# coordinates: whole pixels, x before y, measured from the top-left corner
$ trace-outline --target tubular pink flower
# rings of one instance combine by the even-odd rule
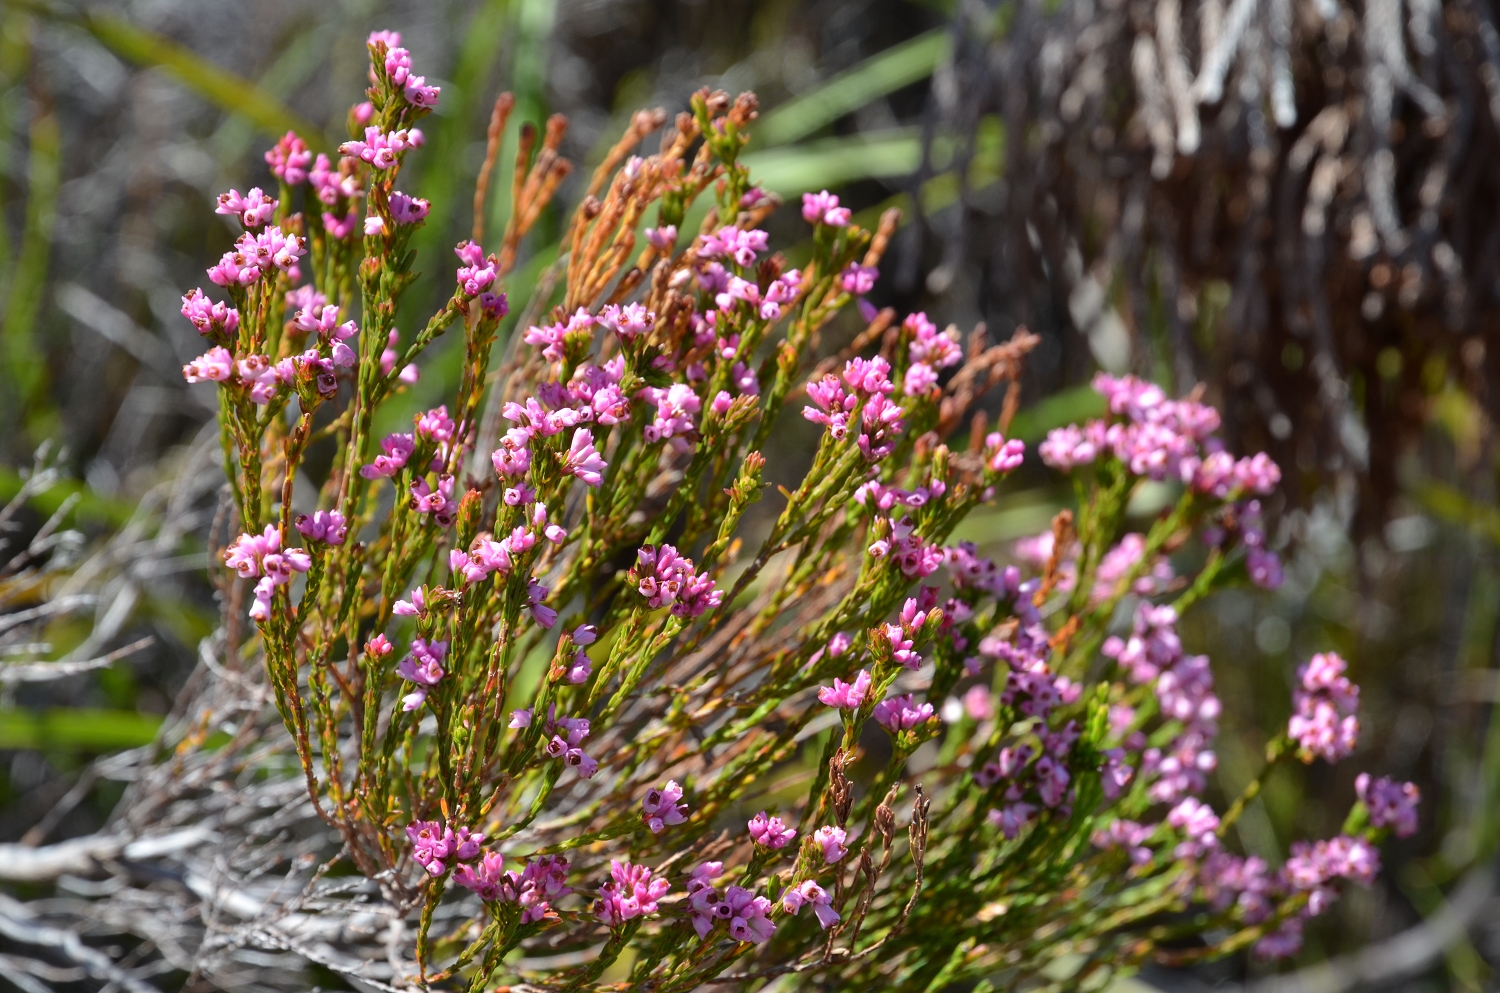
[[[755,844],[775,851],[787,846],[797,834],[796,830],[784,824],[778,816],[768,816],[765,811],[760,811],[748,823],[748,830]]]
[[[840,709],[854,710],[862,705],[868,693],[872,679],[869,671],[861,669],[850,684],[835,678],[832,687],[820,687],[818,693],[819,700],[826,705]]]
[[[653,834],[659,834],[668,826],[684,823],[689,809],[686,803],[681,802],[684,792],[681,786],[670,779],[663,787],[649,790],[642,802],[642,819]]]
[[[670,883],[664,878],[653,878],[653,870],[643,865],[634,865],[627,861],[611,860],[610,879],[600,886],[599,896],[594,905],[595,916],[609,927],[617,927],[634,918],[657,913],[657,902],[670,891]]]
[[[846,842],[847,836],[845,829],[835,826],[825,826],[817,829],[813,835],[814,840],[821,848],[825,863],[835,863],[841,860],[847,852]]]
[[[593,436],[590,430],[585,428],[577,428],[574,433],[568,451],[563,460],[562,471],[577,478],[589,486],[596,487],[601,486],[603,479],[602,473],[609,466],[593,446]]]
[[[875,705],[873,713],[874,720],[893,734],[903,731],[909,731],[933,719],[935,710],[930,703],[917,704],[911,694],[884,699]]]

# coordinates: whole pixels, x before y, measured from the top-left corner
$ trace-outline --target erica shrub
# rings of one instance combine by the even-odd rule
[[[413,334],[396,328],[403,293],[417,276],[409,243],[430,205],[397,189],[404,160],[424,143],[418,122],[439,101],[393,33],[370,37],[371,87],[335,160],[288,134],[267,156],[280,188],[219,198],[245,231],[182,308],[212,346],[183,373],[215,384],[239,533],[221,557],[238,576],[229,624],[264,668],[319,815],[343,838],[343,857],[410,920],[411,984],[585,989],[604,981],[666,991],[769,977],[844,989],[870,980],[918,991],[961,983],[1092,988],[1154,956],[1176,962],[1245,949],[1286,956],[1344,881],[1370,882],[1384,834],[1415,830],[1415,788],[1365,776],[1342,835],[1296,846],[1283,867],[1234,853],[1227,834],[1265,774],[1222,814],[1205,802],[1220,709],[1210,662],[1183,649],[1177,617],[1226,581],[1280,582],[1256,501],[1275,490],[1280,472],[1266,456],[1235,457],[1217,440],[1218,412],[1134,378],[1098,377],[1107,415],[1050,433],[1039,458],[1075,480],[1077,504],[1003,566],[949,536],[1027,456],[1007,433],[1030,333],[997,343],[866,303],[897,215],[867,231],[827,192],[802,197],[812,245],[799,268],[772,251],[761,221],[781,204],[757,188],[739,158],[757,111],[754,96],[698,92],[687,114],[640,113],[594,173],[563,234],[561,255],[523,307],[504,292],[526,237],[571,167],[558,153],[565,122],[522,128],[509,225],[486,252],[481,228],[456,248],[451,297]],[[1267,762],[1343,758],[1357,739],[1357,694],[1338,655],[1318,655],[1299,672],[1291,723],[1267,748]],[[450,400],[381,438],[376,416],[418,381],[421,354],[444,334],[461,338],[462,372]],[[821,431],[806,473],[774,491],[765,480],[783,412]],[[1126,532],[1126,504],[1145,481],[1170,484],[1176,501],[1143,532]],[[819,333],[853,304],[866,326],[845,348],[830,349]],[[510,101],[497,101],[475,212],[479,217]],[[1003,385],[1004,403],[993,429],[978,404]],[[333,450],[331,467],[309,467],[314,446]],[[658,129],[659,152],[633,154]]]

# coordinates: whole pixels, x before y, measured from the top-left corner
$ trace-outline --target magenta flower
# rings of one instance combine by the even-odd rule
[[[849,208],[839,207],[839,196],[824,190],[819,193],[803,193],[802,198],[802,215],[808,223],[816,225],[821,224],[833,227],[847,226],[851,220],[851,212]]]
[[[292,131],[288,131],[265,155],[265,160],[274,175],[291,186],[296,186],[306,181],[308,175],[307,170],[313,159],[313,154],[302,140]]]
[[[452,495],[455,483],[453,475],[439,475],[436,487],[429,484],[425,476],[419,477],[412,485],[410,496],[410,506],[417,513],[423,515],[431,514],[434,522],[443,527],[449,527],[455,518],[458,504]]]
[[[666,253],[670,252],[677,239],[678,231],[676,225],[664,225],[657,228],[645,228],[645,235],[649,243],[659,251]]]
[[[684,792],[681,786],[670,779],[662,788],[649,790],[642,802],[643,819],[652,834],[659,834],[668,826],[684,823],[689,808],[686,803],[681,802]]]
[[[846,842],[847,834],[843,828],[832,826],[825,826],[817,829],[813,835],[814,841],[820,846],[825,863],[835,863],[841,860],[847,852]]]
[[[934,718],[934,707],[929,703],[917,704],[911,694],[884,699],[875,705],[873,712],[874,719],[893,734],[903,731],[908,731]]]
[[[984,453],[986,466],[993,472],[1008,473],[1020,466],[1024,457],[1025,443],[1014,439],[1007,440],[998,432],[992,432],[986,436]]]
[[[641,398],[657,408],[654,420],[644,428],[643,437],[650,443],[680,438],[693,432],[696,426],[695,417],[701,410],[701,401],[691,387],[681,382],[667,388],[645,387],[640,394]]]
[[[289,581],[293,572],[307,572],[311,565],[311,559],[304,550],[299,548],[282,550],[282,540],[277,526],[268,524],[261,535],[242,534],[221,553],[225,563],[242,578],[265,577],[271,580],[272,585],[281,585]]]
[[[1296,742],[1303,762],[1311,762],[1317,755],[1335,762],[1350,754],[1357,742],[1359,725],[1355,712],[1358,706],[1358,687],[1345,677],[1346,663],[1335,653],[1320,653],[1298,669],[1299,686],[1293,693],[1293,713],[1288,724],[1288,734]]]
[[[435,821],[415,821],[407,825],[406,832],[412,847],[412,856],[432,877],[441,876],[446,868],[445,860],[453,853],[455,842],[454,832]]]
[[[627,861],[611,860],[611,878],[601,886],[599,899],[594,903],[594,913],[600,921],[611,927],[618,927],[630,919],[657,913],[657,901],[670,891],[670,883],[664,878],[653,878],[653,870],[642,865],[634,865]]]
[[[880,272],[877,268],[864,266],[857,262],[851,261],[842,272],[840,276],[840,285],[844,292],[856,295],[862,295],[867,294],[873,289]]]
[[[730,257],[741,267],[753,266],[758,254],[768,250],[768,234],[760,230],[744,230],[733,227],[725,227],[700,237],[699,257],[710,259]]]
[[[796,836],[796,831],[788,826],[777,816],[769,816],[762,810],[748,822],[748,830],[754,842],[758,845],[775,850],[783,848]]]
[[[256,187],[243,196],[235,188],[219,195],[216,213],[237,217],[246,229],[260,228],[270,220],[278,207],[278,201],[268,196],[260,188]]]
[[[472,865],[460,864],[454,869],[453,882],[473,892],[486,902],[495,902],[502,898],[502,883],[505,876],[502,856],[496,852],[490,851],[484,853],[477,863]]]
[[[191,361],[183,366],[183,376],[188,383],[211,381],[216,382],[227,382],[233,374],[235,366],[233,356],[223,347],[214,347],[203,355]]]
[[[832,906],[832,899],[822,887],[812,880],[807,880],[796,886],[788,888],[782,898],[782,906],[785,911],[795,916],[804,904],[812,906],[821,927],[826,930],[841,919],[839,914]]]
[[[1360,773],[1356,780],[1356,793],[1368,811],[1370,823],[1376,827],[1392,827],[1398,837],[1409,837],[1417,831],[1418,825],[1417,807],[1420,801],[1420,789],[1413,783],[1396,783],[1387,776],[1372,781],[1368,773]]]
[[[1022,802],[1013,802],[1001,808],[989,810],[987,820],[999,829],[1007,840],[1013,840],[1036,814],[1038,808],[1033,804]]]
[[[445,657],[448,645],[446,641],[428,641],[420,638],[413,641],[410,655],[397,665],[397,673],[404,679],[416,685],[414,690],[403,698],[403,709],[407,711],[415,710],[425,701],[430,687],[436,686],[446,673],[441,664]]]
[[[571,893],[572,889],[565,884],[569,863],[564,856],[550,855],[528,860],[521,873],[507,872],[499,879],[500,897],[502,901],[515,904],[522,909],[521,923],[530,923],[541,920],[552,912],[551,903]]]
[[[717,589],[714,581],[704,575],[695,574],[692,560],[679,555],[675,547],[665,544],[659,547],[643,546],[639,551],[635,572],[638,591],[653,609],[668,605],[675,616],[691,618],[700,616],[708,609],[720,606],[724,595],[722,590]]]
[[[601,486],[603,479],[602,473],[608,466],[593,445],[593,437],[591,431],[585,428],[577,428],[574,433],[569,449],[563,460],[562,471],[579,479],[589,486],[596,487]]]
[[[455,253],[463,264],[456,272],[456,279],[462,293],[469,298],[475,297],[489,289],[496,279],[498,262],[492,257],[486,258],[481,247],[468,240],[456,246]]]
[[[339,147],[340,153],[358,158],[380,170],[390,169],[397,164],[399,155],[411,148],[420,147],[424,142],[424,136],[419,129],[400,129],[384,134],[374,127],[366,127],[363,140],[353,140],[342,143]]]
[[[1184,839],[1176,848],[1174,853],[1178,859],[1196,859],[1218,847],[1219,841],[1217,834],[1220,819],[1207,804],[1189,796],[1171,810],[1167,817],[1167,824],[1181,831]]]
[[[923,312],[919,312],[908,316],[902,326],[913,337],[909,346],[909,355],[913,363],[922,363],[938,369],[951,367],[962,361],[963,355],[956,328],[951,327],[940,333]]]
[[[597,319],[599,325],[611,331],[627,342],[633,341],[642,334],[649,334],[655,323],[656,315],[639,303],[631,303],[622,306],[611,304],[604,307],[600,312]]]
[[[773,906],[769,900],[739,886],[732,886],[726,891],[720,916],[727,920],[729,933],[736,940],[758,944],[768,941],[776,927],[768,918]]]
[[[849,710],[854,710],[861,706],[867,696],[872,680],[870,673],[862,668],[851,683],[846,683],[835,677],[832,687],[819,687],[818,699],[827,706]]]
[[[360,468],[360,475],[367,479],[373,479],[392,476],[404,466],[416,447],[412,434],[392,433],[381,440],[381,447],[384,454],[375,458],[371,463]]]
[[[240,318],[237,310],[227,304],[210,300],[200,288],[195,288],[182,297],[181,313],[190,321],[201,335],[219,340],[226,340],[233,337],[238,330]]]
[[[343,515],[337,511],[316,511],[312,515],[300,514],[295,521],[296,528],[308,540],[335,546],[342,544],[346,538],[348,529]]]

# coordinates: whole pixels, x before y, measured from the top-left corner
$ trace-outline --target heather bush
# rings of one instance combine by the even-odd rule
[[[1027,458],[1009,432],[1030,333],[997,342],[865,303],[897,216],[867,231],[827,192],[802,197],[812,241],[799,268],[772,251],[761,221],[778,208],[738,160],[757,112],[752,94],[695,93],[690,114],[639,113],[593,174],[563,233],[564,253],[513,320],[505,283],[570,165],[557,154],[566,122],[522,129],[509,224],[486,254],[482,227],[457,248],[453,295],[417,332],[396,328],[416,261],[407,244],[430,207],[396,188],[405,158],[424,144],[418,122],[439,100],[393,33],[371,35],[371,85],[335,161],[289,134],[266,156],[280,187],[219,198],[245,232],[182,307],[212,346],[183,373],[215,384],[238,537],[225,547],[227,643],[234,659],[262,662],[318,815],[343,841],[340,857],[410,919],[410,972],[397,986],[688,989],[780,977],[781,984],[1094,988],[1150,959],[1180,963],[1245,950],[1285,957],[1344,882],[1369,883],[1384,836],[1415,830],[1415,788],[1364,776],[1341,835],[1297,846],[1281,868],[1232,852],[1230,830],[1277,762],[1340,760],[1358,737],[1357,692],[1337,654],[1317,654],[1299,671],[1289,726],[1267,745],[1264,772],[1220,814],[1205,801],[1220,706],[1209,660],[1184,650],[1178,616],[1228,582],[1279,583],[1258,503],[1281,477],[1270,458],[1226,452],[1214,408],[1131,377],[1096,379],[1107,415],[1052,432],[1036,454],[1075,483],[1077,503],[1003,565],[950,536]],[[452,399],[381,438],[375,426],[419,381],[421,355],[442,335],[461,336],[462,370]],[[787,462],[783,413],[821,428],[810,466],[792,486],[766,483]],[[1143,532],[1127,532],[1127,506],[1144,484],[1170,487],[1173,501]],[[497,101],[474,214],[482,209],[510,102]],[[841,348],[822,332],[852,305],[865,327]],[[632,154],[659,129],[659,152]]]

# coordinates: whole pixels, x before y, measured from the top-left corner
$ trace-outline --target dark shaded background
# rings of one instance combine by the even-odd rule
[[[92,22],[73,8],[10,3],[0,8],[0,497],[12,494],[38,443],[55,438],[71,478],[20,516],[33,532],[64,493],[80,494],[68,520],[98,545],[174,472],[202,473],[209,409],[177,372],[202,346],[177,307],[233,235],[211,208],[215,193],[270,181],[260,154],[274,137],[228,100],[205,99],[190,70],[153,68],[109,30],[112,15],[235,73],[334,136],[363,83],[365,34],[394,27],[444,96],[404,184],[436,204],[421,247],[433,261],[464,234],[490,100],[503,87],[518,93],[518,120],[568,114],[567,155],[590,164],[637,106],[681,108],[698,85],[757,91],[786,138],[751,148],[792,187],[835,188],[859,211],[899,203],[908,213],[873,301],[1006,331],[1024,321],[1045,340],[1028,372],[1022,425],[1030,437],[1087,409],[1086,379],[1098,365],[1150,375],[1184,392],[1202,382],[1241,449],[1268,448],[1288,471],[1270,517],[1289,568],[1280,591],[1230,590],[1188,618],[1190,648],[1210,653],[1226,704],[1218,789],[1231,796],[1256,772],[1261,745],[1285,721],[1294,666],[1318,649],[1344,652],[1362,688],[1364,740],[1349,762],[1279,770],[1238,831],[1243,848],[1279,860],[1291,838],[1336,832],[1360,769],[1416,780],[1424,792],[1422,833],[1386,848],[1387,873],[1311,928],[1303,965],[1381,945],[1437,913],[1466,873],[1492,876],[1500,832],[1499,512],[1494,508],[1493,412],[1500,241],[1495,107],[1500,109],[1500,47],[1487,3],[1265,4],[1228,73],[1224,100],[1201,107],[1201,143],[1188,154],[1169,91],[1167,0],[984,3],[539,0],[416,3],[148,2],[103,5]],[[42,685],[6,686],[0,728],[0,836],[37,843],[93,830],[120,790],[87,775],[91,758],[129,741],[132,715],[165,712],[217,610],[202,576],[205,499],[135,519],[146,538],[170,540],[172,557],[143,574],[120,557],[101,605],[53,623],[46,636],[63,655],[93,633],[104,650],[153,635],[155,645],[99,672]],[[1389,973],[1330,988],[1491,989],[1500,959],[1500,903],[1442,948],[1432,947],[1416,977]],[[968,529],[993,547],[1040,527],[1067,495],[1036,470],[1026,491]],[[1210,0],[1180,12],[1185,64],[1198,70],[1211,46],[1205,21],[1226,11]],[[1243,980],[1266,969],[1236,960],[1189,975],[1148,974],[1163,989]],[[880,54],[934,30],[946,51],[926,72]],[[862,71],[832,114],[806,116],[831,79]],[[428,363],[419,397],[439,394],[449,365],[440,353]],[[98,707],[80,732],[34,718]],[[431,305],[430,283],[409,294],[405,323]],[[1296,119],[1280,122],[1279,79],[1290,80]],[[800,237],[788,218],[772,218],[773,236]],[[555,218],[532,235],[534,251],[556,234]]]

